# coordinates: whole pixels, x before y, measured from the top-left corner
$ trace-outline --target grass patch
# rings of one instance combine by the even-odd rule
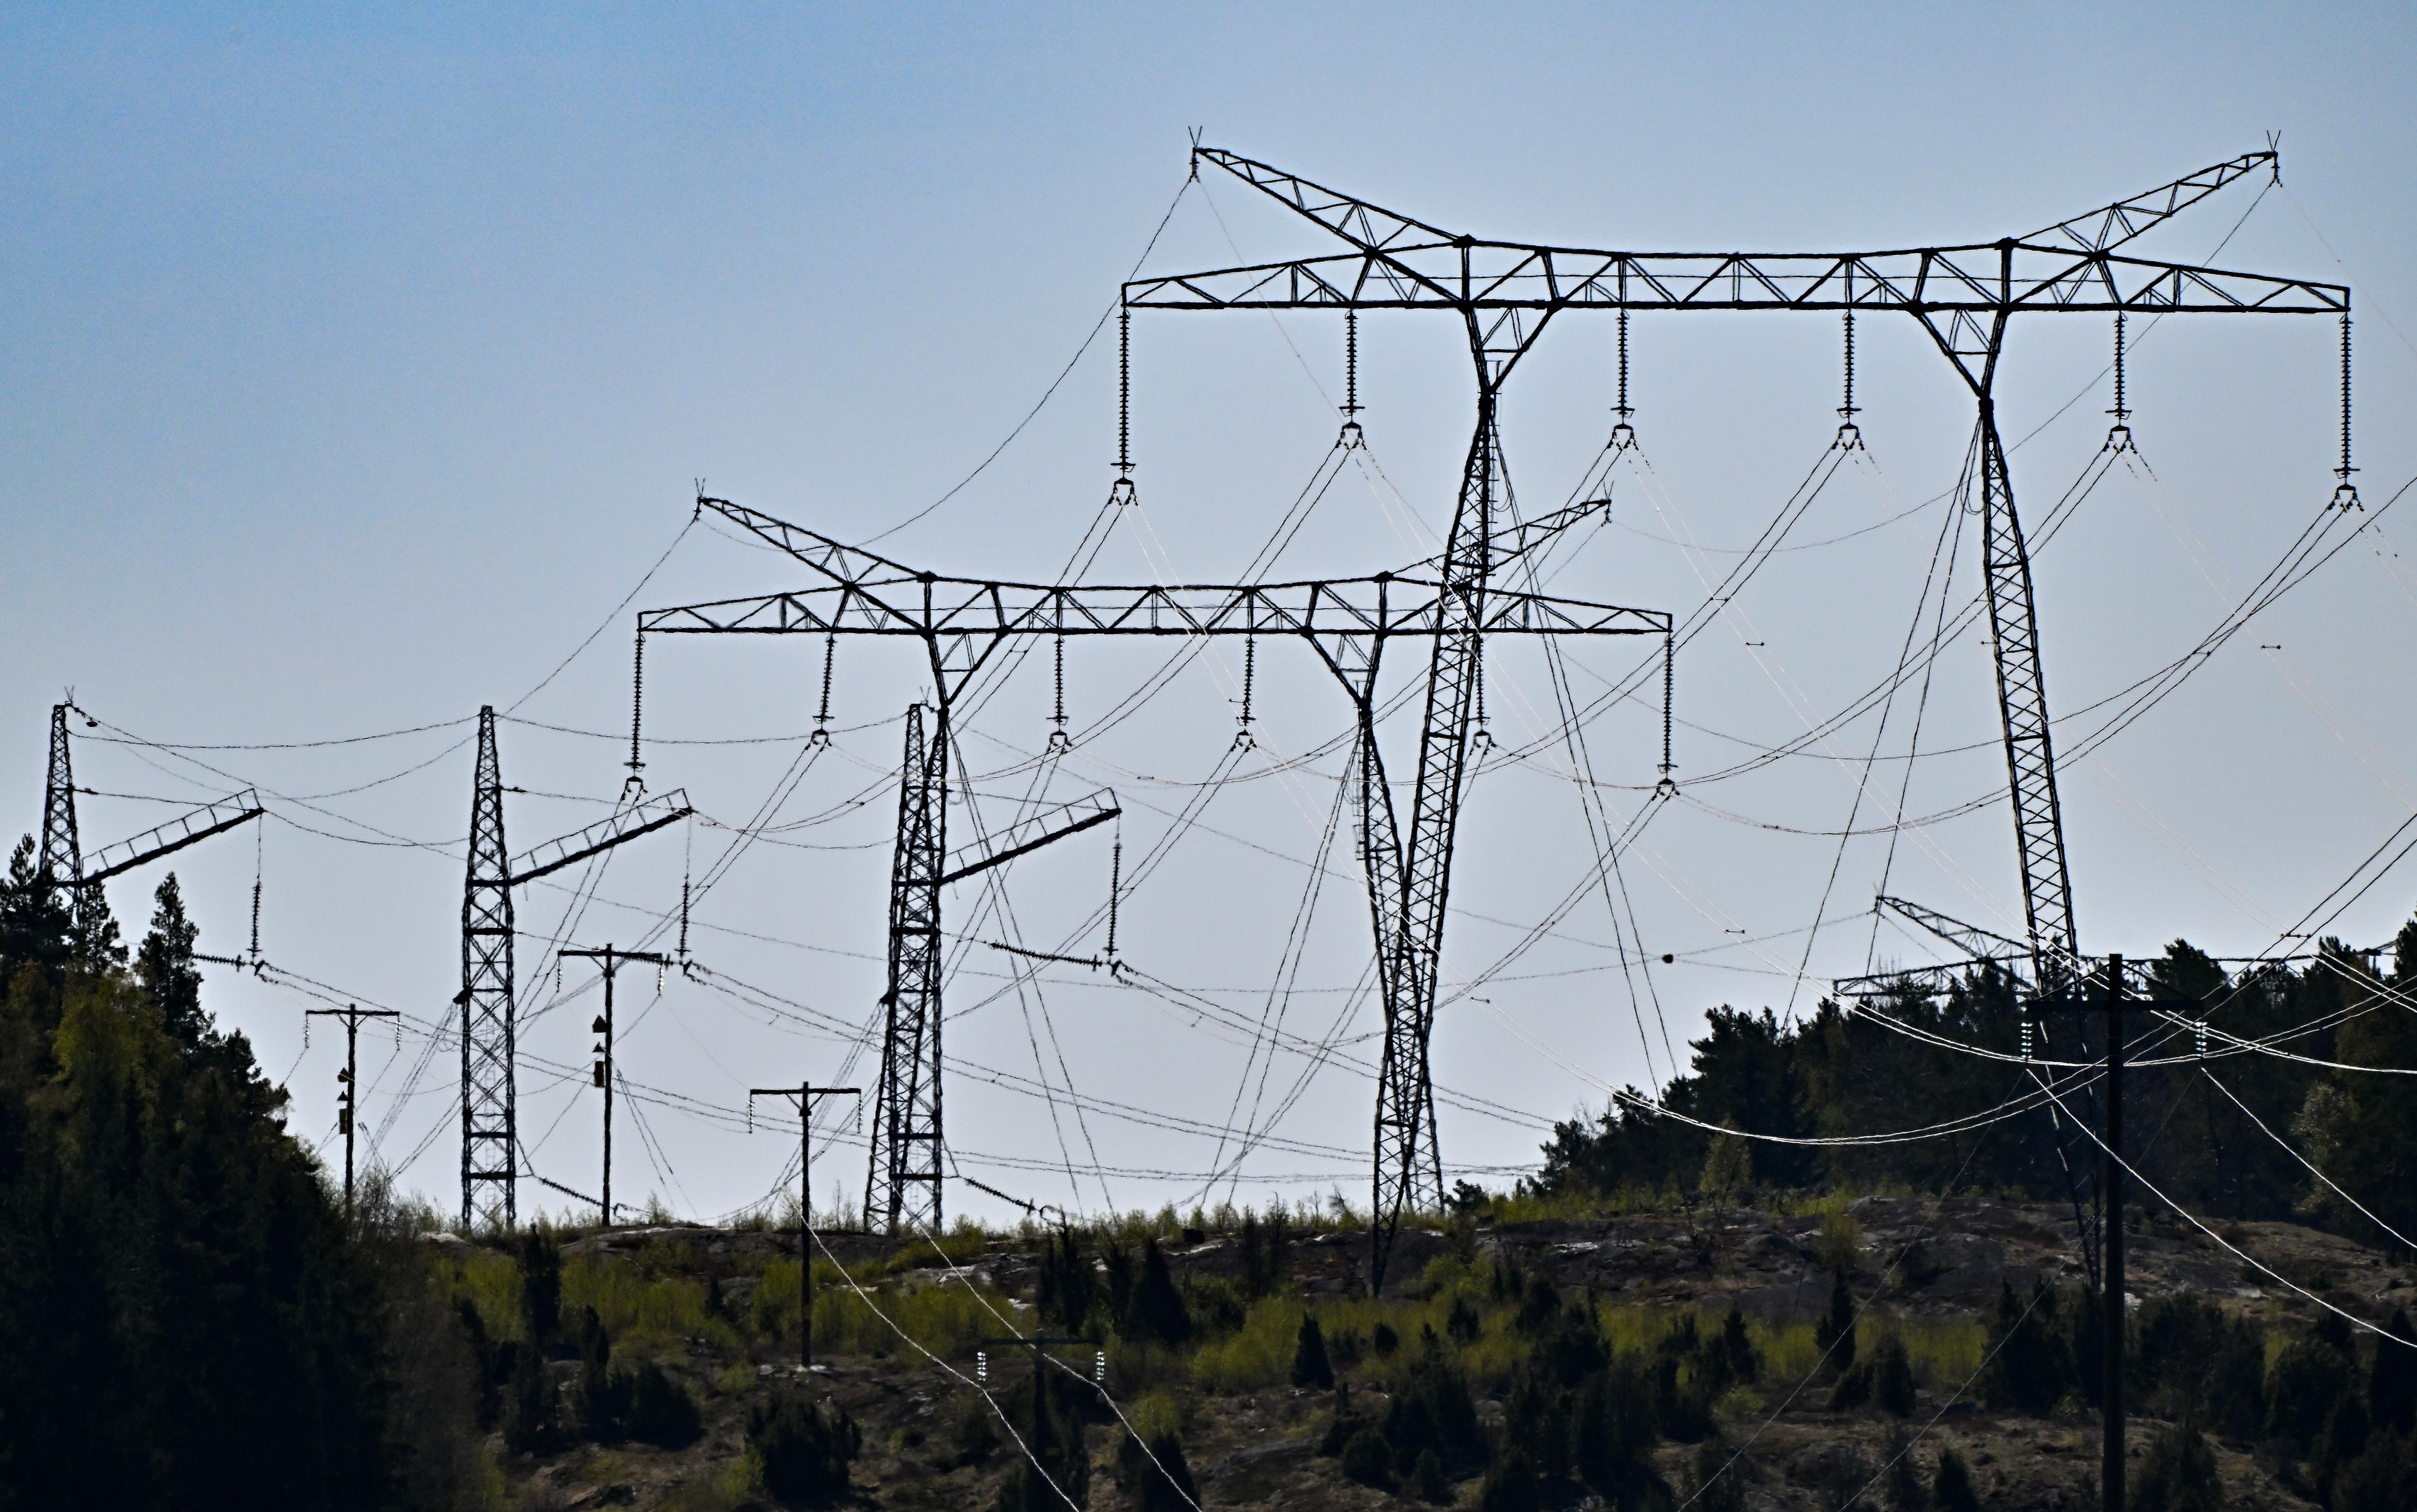
[[[467,1297],[477,1308],[483,1326],[491,1339],[522,1339],[524,1333],[518,1263],[508,1255],[486,1249],[473,1249],[457,1260],[454,1277],[456,1294]]]
[[[1205,1392],[1232,1395],[1287,1382],[1300,1326],[1301,1309],[1292,1299],[1270,1296],[1251,1306],[1239,1330],[1202,1347],[1193,1358],[1191,1371],[1193,1383]]]
[[[699,1281],[661,1274],[656,1267],[631,1263],[609,1257],[586,1255],[568,1260],[563,1267],[563,1305],[566,1317],[575,1317],[581,1307],[595,1307],[619,1352],[654,1358],[685,1354],[687,1339],[702,1336],[725,1352],[743,1347],[739,1332],[727,1318],[715,1314],[707,1305],[708,1288]]]
[[[756,1500],[761,1485],[761,1469],[751,1454],[674,1489],[659,1505],[661,1512],[731,1512]]]

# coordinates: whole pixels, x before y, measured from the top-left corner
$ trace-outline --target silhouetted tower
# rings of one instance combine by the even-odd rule
[[[82,875],[82,856],[75,802],[68,718],[71,706],[63,702],[53,709],[38,873],[46,885],[77,893]]]
[[[514,915],[494,710],[491,706],[480,709],[462,929],[462,989],[457,1000],[462,1018],[463,1225],[467,1229],[482,1213],[509,1226],[515,1221],[516,1123],[514,1013]]]
[[[946,703],[935,710],[927,741],[921,704],[910,707],[906,716],[899,817],[889,902],[889,943],[883,1060],[877,1087],[865,1209],[866,1221],[895,1231],[902,1224],[936,1230],[942,1223],[941,938],[940,890],[946,854],[946,802],[950,733]]]

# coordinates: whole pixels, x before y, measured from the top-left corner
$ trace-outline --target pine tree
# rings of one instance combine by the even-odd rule
[[[1297,1337],[1296,1350],[1290,1371],[1290,1382],[1298,1387],[1325,1390],[1333,1388],[1335,1377],[1327,1349],[1322,1329],[1315,1316],[1305,1312],[1302,1317]]]
[[[1833,1270],[1833,1283],[1827,1312],[1816,1328],[1816,1342],[1824,1352],[1829,1367],[1843,1377],[1854,1367],[1857,1350],[1856,1330],[1857,1310],[1844,1267]]]

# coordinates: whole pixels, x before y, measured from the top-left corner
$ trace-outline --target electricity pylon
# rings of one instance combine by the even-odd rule
[[[2273,151],[2247,154],[2025,237],[1958,245],[1863,252],[1648,253],[1504,242],[1449,232],[1221,149],[1196,146],[1193,160],[1221,167],[1347,244],[1349,251],[1319,257],[1136,280],[1124,286],[1126,310],[1410,310],[1449,312],[1465,325],[1477,374],[1475,425],[1444,559],[1456,607],[1453,632],[1437,638],[1421,741],[1416,805],[1393,909],[1402,968],[1384,978],[1389,1026],[1407,1025],[1423,1058],[1459,792],[1468,747],[1472,624],[1497,562],[1469,543],[1489,538],[1501,472],[1496,409],[1502,382],[1553,316],[1564,311],[1897,312],[1913,316],[1966,382],[1977,402],[1986,590],[2033,980],[2045,985],[2067,976],[2078,955],[2029,563],[1995,408],[1994,382],[2011,318],[2018,314],[2126,313],[2328,314],[2349,321],[2349,291],[2338,285],[2117,255],[2115,250],[2233,180],[2279,161]],[[2342,489],[2350,488],[2346,435]]]
[[[64,703],[53,707],[38,876],[48,887],[68,890],[71,906],[81,914],[87,895],[104,881],[242,824],[260,819],[265,811],[250,787],[222,800],[203,805],[154,828],[96,852],[87,863],[81,847],[68,716],[75,706]]]
[[[929,1184],[912,1216],[939,1221],[940,886],[1100,820],[1065,823],[1031,842],[1011,844],[1012,832],[962,866],[946,865],[945,790],[950,713],[955,701],[1000,648],[1017,636],[1291,636],[1307,642],[1353,699],[1359,722],[1358,806],[1386,836],[1380,854],[1396,855],[1391,801],[1373,738],[1376,676],[1389,640],[1512,634],[1670,635],[1667,613],[1501,590],[1470,596],[1466,578],[1392,575],[1278,584],[1147,587],[1041,585],[948,576],[923,572],[726,500],[699,496],[697,503],[803,563],[827,581],[817,588],[641,613],[638,633],[860,635],[915,638],[924,645],[935,698],[928,732],[920,708],[909,711],[893,878],[883,1081],[876,1103],[866,1221],[900,1222],[908,1184]],[[1401,1032],[1389,1016],[1376,1157],[1376,1220],[1372,1226],[1372,1284],[1380,1285],[1390,1246],[1411,1191],[1413,1167],[1427,1170],[1426,1187],[1440,1188],[1422,1038]],[[1502,563],[1542,546],[1595,508],[1579,506],[1464,547],[1464,556]],[[1398,960],[1387,909],[1376,909],[1378,960]],[[1406,1133],[1389,1140],[1386,1120],[1398,1118]],[[1059,825],[1045,814],[1026,824]]]
[[[461,919],[462,989],[454,1000],[462,1018],[462,1226],[466,1232],[482,1214],[477,1194],[488,1191],[482,1215],[508,1227],[516,1223],[516,1176],[519,1164],[516,1116],[516,1018],[513,888],[589,858],[685,817],[692,812],[681,790],[631,803],[609,817],[513,858],[507,849],[502,780],[492,706],[480,709],[464,905]]]

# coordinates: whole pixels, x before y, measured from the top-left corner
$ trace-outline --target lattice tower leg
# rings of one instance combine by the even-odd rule
[[[888,984],[882,1064],[877,1085],[865,1206],[867,1226],[877,1221],[893,1233],[903,1225],[938,1229],[943,1214],[942,1027],[940,878],[946,853],[946,798],[950,732],[946,704],[935,711],[927,741],[921,705],[908,709],[889,909]]]
[[[51,723],[38,874],[47,887],[77,890],[81,877],[81,851],[68,732],[69,705],[62,704],[53,707]]]
[[[1980,408],[1984,570],[1995,653],[1993,659],[2010,780],[2034,981],[2040,991],[2051,990],[2071,973],[2078,954],[2029,562],[1992,403],[1984,395]]]
[[[461,997],[463,1128],[462,1160],[463,1224],[465,1231],[481,1219],[509,1227],[516,1223],[515,1180],[518,1144],[516,1128],[514,920],[504,819],[503,788],[492,707],[480,710],[462,927],[462,988]]]
[[[1491,386],[1480,388],[1478,420],[1443,559],[1441,619],[1423,706],[1414,805],[1406,848],[1401,853],[1397,921],[1389,943],[1396,969],[1379,976],[1385,992],[1385,1064],[1379,1078],[1371,1266],[1371,1288],[1381,1287],[1394,1235],[1405,1214],[1438,1209],[1444,1199],[1428,1058],[1452,854],[1467,768],[1471,718],[1480,672],[1481,630],[1490,571],[1494,510],[1505,492]]]

